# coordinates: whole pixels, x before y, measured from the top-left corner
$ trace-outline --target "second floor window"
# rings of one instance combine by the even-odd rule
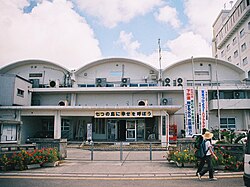
[[[17,96],[24,97],[24,90],[18,89],[17,90]]]

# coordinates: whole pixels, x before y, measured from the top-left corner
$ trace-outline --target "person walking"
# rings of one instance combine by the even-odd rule
[[[212,160],[212,155],[217,161],[218,159],[216,155],[215,155],[212,147],[211,140],[213,136],[213,134],[207,131],[203,136],[202,134],[204,141],[205,139],[205,146],[206,154],[202,159],[201,157],[200,162],[198,166],[197,173],[198,179],[201,180],[201,178],[205,173],[209,172],[209,180],[212,181],[216,181],[217,179],[218,178],[214,178],[213,171],[214,173],[213,169]],[[206,162],[208,166],[207,168],[203,168],[205,164]]]

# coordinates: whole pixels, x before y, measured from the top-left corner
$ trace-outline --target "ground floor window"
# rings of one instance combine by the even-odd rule
[[[70,129],[70,120],[66,119],[62,119],[61,130],[62,131],[69,131]]]
[[[52,119],[43,119],[42,122],[42,130],[45,131],[54,131],[54,120]]]
[[[234,118],[220,118],[220,128],[223,129],[235,129],[236,127],[236,119]]]
[[[97,134],[105,134],[105,119],[99,118],[95,118],[94,123],[94,132]]]

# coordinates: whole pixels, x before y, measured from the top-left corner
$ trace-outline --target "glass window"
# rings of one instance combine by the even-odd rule
[[[248,64],[248,60],[246,56],[243,60],[243,66],[247,65]]]
[[[231,50],[230,49],[230,44],[228,44],[227,47],[227,51]]]
[[[222,50],[221,53],[221,57],[225,56],[224,55],[224,50]]]
[[[220,118],[220,128],[223,129],[235,129],[236,127],[236,119],[234,118]]]
[[[230,62],[232,61],[231,56],[228,57],[228,58],[229,63]]]
[[[235,45],[237,41],[236,37],[234,37],[233,40],[233,45]]]
[[[63,119],[62,122],[61,127],[61,131],[69,131],[70,129],[70,121],[67,119]]]
[[[235,118],[228,118],[228,124],[235,124]]]
[[[238,57],[238,51],[237,49],[234,53],[234,58]]]
[[[245,51],[246,49],[246,43],[243,43],[241,46],[241,51]]]
[[[227,118],[221,118],[220,120],[220,124],[227,124]]]
[[[241,39],[244,35],[245,33],[243,28],[240,32],[240,37]]]
[[[105,119],[97,119],[99,118],[95,119],[94,129],[96,134],[105,134]]]
[[[17,96],[24,97],[24,90],[18,89],[17,90]]]

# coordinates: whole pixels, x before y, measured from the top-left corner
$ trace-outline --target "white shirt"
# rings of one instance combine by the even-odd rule
[[[209,140],[208,140],[205,142],[206,150],[208,150],[206,154],[206,156],[212,155],[211,154],[211,153],[209,149],[209,147],[213,147],[212,146]]]

